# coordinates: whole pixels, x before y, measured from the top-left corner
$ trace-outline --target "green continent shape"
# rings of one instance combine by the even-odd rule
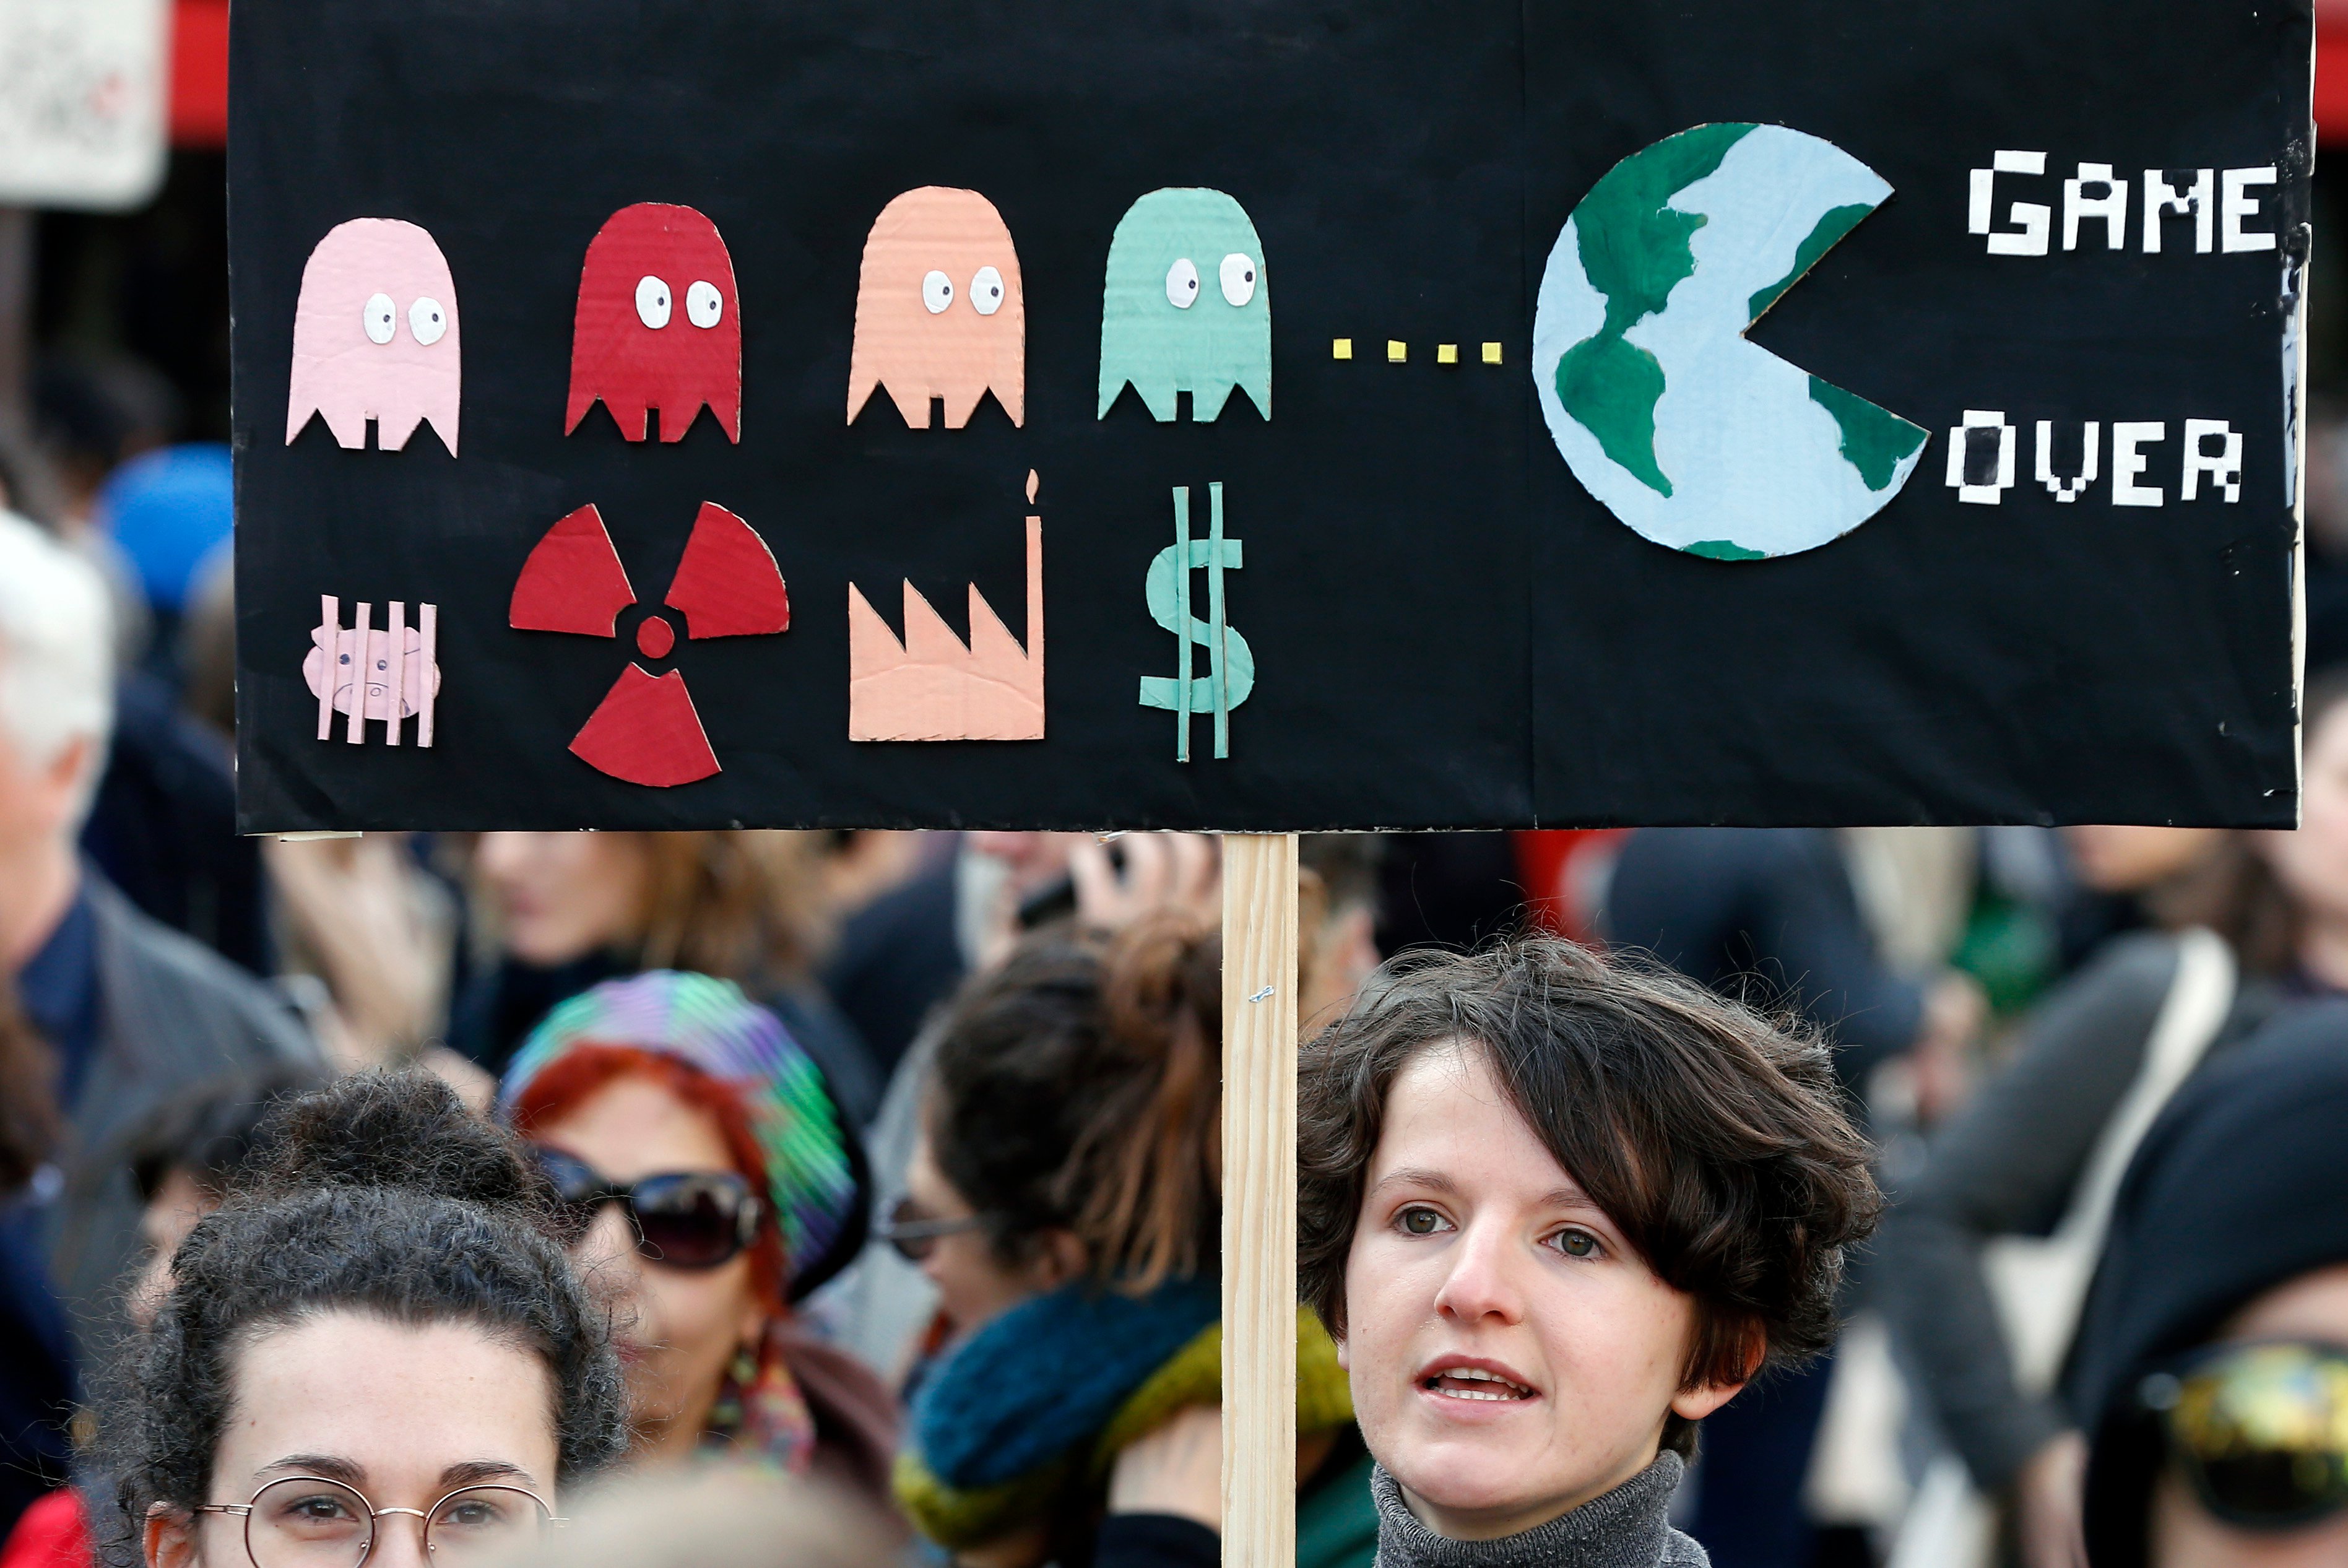
[[[1706,218],[1668,208],[1668,199],[1690,184],[1715,172],[1729,150],[1755,127],[1746,122],[1699,126],[1664,139],[1619,162],[1597,181],[1574,210],[1580,255],[1587,281],[1608,300],[1605,330],[1618,335],[1643,316],[1662,311],[1672,289],[1694,273],[1689,239]]]
[[[1667,498],[1673,494],[1669,480],[1661,470],[1654,453],[1654,412],[1666,382],[1660,363],[1649,352],[1614,334],[1602,331],[1573,346],[1560,357],[1554,378],[1560,403],[1599,442],[1606,455],[1647,485]]]
[[[1755,293],[1749,300],[1750,319],[1756,320],[1830,249],[1874,210],[1870,204],[1855,203],[1836,207],[1824,214],[1798,247],[1791,269],[1778,281]]]
[[[1702,125],[1664,139],[1621,161],[1601,177],[1573,210],[1579,253],[1586,279],[1608,302],[1601,329],[1562,356],[1555,378],[1564,411],[1591,431],[1609,457],[1666,498],[1673,492],[1653,454],[1653,412],[1665,381],[1653,356],[1623,341],[1622,335],[1635,323],[1663,309],[1671,291],[1694,270],[1690,238],[1707,220],[1667,206],[1671,196],[1715,170],[1730,148],[1754,128],[1749,122]]]
[[[1684,552],[1710,559],[1725,561],[1745,561],[1767,559],[1766,552],[1746,549],[1730,541],[1702,541],[1685,546]]]
[[[1808,382],[1811,399],[1825,408],[1835,419],[1840,430],[1839,454],[1858,469],[1869,490],[1883,490],[1896,476],[1898,466],[1922,445],[1928,433],[1921,427],[1812,375]]]

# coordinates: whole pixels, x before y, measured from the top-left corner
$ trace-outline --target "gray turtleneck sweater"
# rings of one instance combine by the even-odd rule
[[[1666,1511],[1685,1469],[1679,1454],[1664,1449],[1651,1465],[1618,1487],[1549,1522],[1515,1535],[1489,1541],[1452,1540],[1434,1534],[1409,1511],[1395,1480],[1380,1466],[1373,1470],[1372,1486],[1380,1521],[1375,1568],[1709,1568],[1709,1559],[1700,1543],[1669,1525]]]

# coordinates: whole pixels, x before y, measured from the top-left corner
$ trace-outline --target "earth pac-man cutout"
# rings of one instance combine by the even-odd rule
[[[1731,123],[1696,126],[1632,154],[1605,173],[1574,208],[1549,256],[1537,304],[1531,368],[1550,432],[1577,479],[1621,521],[1653,542],[1715,559],[1751,560],[1798,552],[1829,542],[1874,516],[1909,480],[1927,438],[1926,429],[1784,361],[1743,335],[1782,294],[1890,194],[1891,187],[1866,165],[1821,139],[1778,126]]]

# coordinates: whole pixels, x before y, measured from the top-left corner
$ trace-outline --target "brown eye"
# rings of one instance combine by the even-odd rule
[[[1414,1208],[1404,1212],[1401,1217],[1402,1225],[1406,1233],[1416,1235],[1434,1234],[1440,1223],[1440,1217],[1432,1211],[1425,1208]]]

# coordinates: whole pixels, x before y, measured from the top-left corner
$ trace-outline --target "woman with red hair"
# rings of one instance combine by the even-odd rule
[[[629,1382],[637,1457],[651,1463],[723,1454],[755,1459],[793,1473],[822,1473],[877,1500],[885,1499],[895,1438],[894,1403],[862,1363],[800,1331],[792,1306],[855,1256],[870,1217],[862,1155],[820,1072],[775,1016],[726,980],[661,970],[596,986],[556,1007],[528,1038],[507,1070],[499,1094],[500,1110],[536,1148],[561,1203],[575,1254],[592,1280],[623,1298],[617,1336]]]

